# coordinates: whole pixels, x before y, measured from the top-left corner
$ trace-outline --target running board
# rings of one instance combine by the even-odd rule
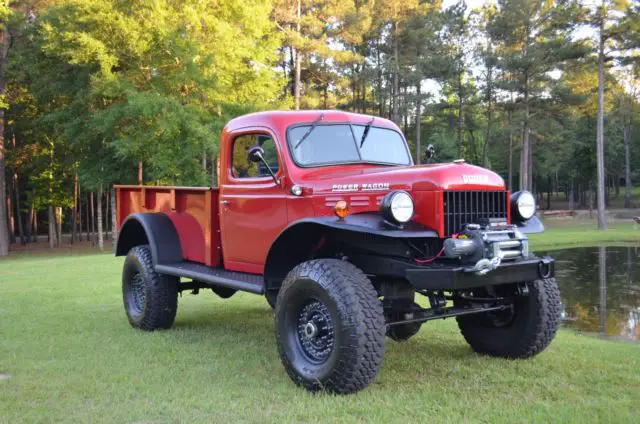
[[[205,265],[189,262],[181,262],[173,264],[159,264],[155,266],[156,272],[173,276],[187,278],[210,285],[215,285],[258,294],[264,294],[264,277],[260,275],[230,271],[219,268],[210,267]]]

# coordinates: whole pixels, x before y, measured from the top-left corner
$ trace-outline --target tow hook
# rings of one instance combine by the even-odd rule
[[[491,259],[485,258],[481,259],[472,267],[463,269],[466,272],[472,272],[479,276],[485,275],[491,271],[495,270],[500,264],[502,260],[502,256],[497,256]]]
[[[550,257],[543,257],[538,264],[538,270],[539,276],[543,279],[544,279],[548,278],[551,274],[553,269],[552,260]]]

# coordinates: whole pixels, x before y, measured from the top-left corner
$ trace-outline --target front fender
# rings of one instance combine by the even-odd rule
[[[517,222],[515,223],[521,232],[527,234],[540,233],[544,232],[544,226],[542,222],[538,217],[534,215],[533,217],[526,221],[522,222]]]
[[[282,231],[273,243],[266,258],[264,274],[268,289],[277,287],[279,283],[294,266],[311,258],[327,237],[331,237],[335,240],[352,240],[356,237],[359,242],[377,244],[381,243],[385,246],[391,246],[394,240],[410,238],[438,238],[437,232],[414,222],[410,223],[402,228],[386,223],[379,214],[369,213],[351,215],[342,220],[335,217],[314,217],[306,218],[293,222]]]
[[[333,229],[361,233],[371,234],[384,237],[401,238],[423,238],[438,237],[437,232],[413,221],[408,223],[404,227],[399,227],[386,222],[378,213],[362,213],[348,216],[341,220],[333,216],[305,218],[294,222],[282,231],[281,235],[291,228],[297,225],[310,223]]]

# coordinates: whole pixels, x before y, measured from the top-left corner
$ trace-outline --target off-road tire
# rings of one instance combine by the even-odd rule
[[[509,324],[497,326],[486,316],[469,315],[457,317],[457,322],[462,334],[474,351],[492,356],[515,359],[531,357],[543,351],[551,342],[555,336],[559,324],[561,308],[560,294],[555,278],[548,278],[527,283],[529,295],[514,297],[514,314]]]
[[[333,393],[347,394],[363,389],[376,377],[381,366],[384,352],[385,322],[382,305],[372,284],[362,271],[350,263],[335,259],[318,259],[299,264],[287,276],[279,292],[275,313],[276,340],[280,358],[290,378],[298,385],[312,391],[324,390]],[[304,312],[304,304],[319,302],[323,304],[330,319],[334,343],[329,351],[327,359],[320,363],[312,360],[303,347],[299,332],[300,322],[299,318]]]
[[[153,266],[151,252],[147,245],[133,247],[127,255],[124,264],[122,285],[124,306],[129,322],[133,327],[146,331],[152,331],[162,329],[170,329],[175,319],[177,308],[178,289],[179,278],[156,273]],[[136,301],[136,293],[139,296]]]
[[[273,310],[275,310],[277,302],[278,292],[278,291],[271,290],[267,290],[265,293],[265,298],[268,304],[271,308]]]

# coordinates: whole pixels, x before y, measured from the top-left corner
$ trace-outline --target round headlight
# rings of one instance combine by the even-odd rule
[[[536,205],[534,196],[530,192],[526,191],[520,191],[513,194],[512,197],[512,211],[516,213],[522,220],[527,220],[533,217],[535,213],[536,209]]]
[[[381,203],[381,211],[384,218],[388,221],[394,222],[402,224],[408,222],[413,217],[414,209],[413,201],[409,193],[402,191],[394,191],[394,192],[387,194],[383,199]]]

